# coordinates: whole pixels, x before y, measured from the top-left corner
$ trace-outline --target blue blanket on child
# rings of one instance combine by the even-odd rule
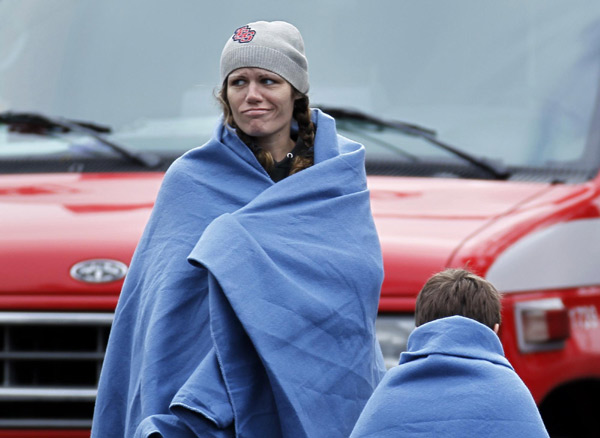
[[[229,128],[219,125],[211,142],[180,157],[167,172],[152,214],[138,246],[119,301],[100,381],[92,437],[147,437],[156,432],[166,437],[347,437],[365,403],[383,374],[382,359],[373,330],[383,273],[380,247],[371,214],[364,165],[364,147],[336,135],[334,120],[316,110],[315,165],[274,184],[250,151]]]
[[[526,438],[548,438],[547,434],[532,396],[504,356],[500,340],[492,330],[479,322],[458,315],[426,323],[415,329],[409,338],[407,352],[402,353],[399,365],[389,370],[367,404],[351,434],[351,438],[439,438],[492,438],[503,437]]]

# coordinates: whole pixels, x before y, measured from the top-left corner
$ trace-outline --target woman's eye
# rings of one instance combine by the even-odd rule
[[[229,83],[230,86],[240,86],[244,84],[246,82],[242,79],[241,78],[237,79],[231,79]]]
[[[263,78],[261,82],[266,85],[271,85],[277,83],[273,78]]]

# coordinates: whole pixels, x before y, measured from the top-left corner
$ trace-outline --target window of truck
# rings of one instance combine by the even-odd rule
[[[219,110],[213,95],[218,86],[219,43],[230,29],[259,15],[267,19],[286,18],[303,30],[310,63],[312,105],[355,111],[387,121],[404,121],[424,127],[434,138],[501,170],[500,176],[515,179],[573,182],[590,178],[599,167],[597,101],[600,63],[598,59],[600,5],[589,1],[476,1],[436,2],[384,1],[374,10],[368,2],[308,2],[301,7],[258,1],[223,12],[222,6],[186,1],[177,7],[161,1],[104,2],[47,0],[22,2],[3,0],[0,4],[0,112],[33,113],[95,123],[111,130],[103,136],[128,149],[157,153],[167,165],[177,155],[204,142],[211,135]],[[339,129],[367,146],[371,173],[493,178],[492,174],[427,139],[383,124],[339,115]],[[5,123],[0,126],[0,157],[2,172],[27,171],[27,165],[15,166],[15,161],[29,161],[34,172],[34,158],[43,159],[49,171],[54,163],[57,170],[110,170],[110,165],[94,166],[94,159],[120,155],[83,133],[45,130],[46,136]],[[79,162],[71,167],[56,165],[67,158]]]

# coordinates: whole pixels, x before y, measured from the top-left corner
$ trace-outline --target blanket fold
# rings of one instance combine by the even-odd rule
[[[132,436],[135,429],[170,436],[168,428],[178,427],[194,436],[301,437],[347,437],[364,405],[385,371],[374,328],[383,273],[380,247],[371,214],[364,165],[364,147],[336,135],[334,120],[318,111],[313,114],[316,125],[315,165],[274,184],[249,150],[228,128],[219,126],[212,141],[180,158],[168,171],[149,222],[139,244],[119,302],[100,381],[92,437]]]

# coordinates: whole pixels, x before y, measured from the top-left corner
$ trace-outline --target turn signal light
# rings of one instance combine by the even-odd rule
[[[568,312],[562,301],[558,298],[553,298],[519,303],[515,306],[518,342],[520,350],[525,353],[540,351],[554,350],[564,348],[564,344],[570,335],[570,324]]]

